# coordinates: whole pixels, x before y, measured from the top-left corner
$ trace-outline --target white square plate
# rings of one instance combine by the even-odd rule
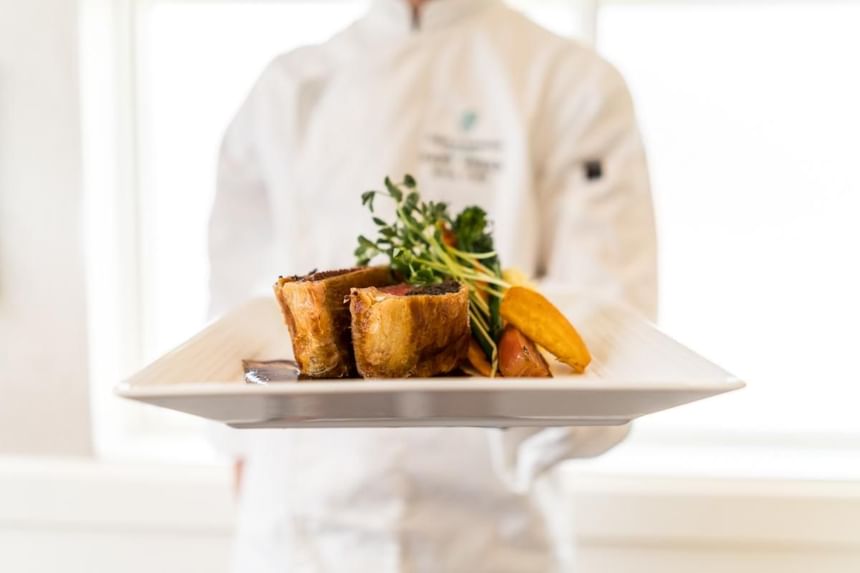
[[[274,299],[257,298],[238,308],[121,384],[116,391],[124,397],[218,421],[239,428],[262,428],[469,426],[480,427],[618,425],[647,414],[744,387],[742,381],[681,345],[635,314],[624,309],[593,306],[584,312],[567,311],[589,347],[594,359],[586,373],[578,376],[562,365],[554,366],[554,379],[520,379],[452,377],[396,380],[358,380],[275,382],[263,385],[244,383],[242,359],[269,360],[293,357],[289,337]]]

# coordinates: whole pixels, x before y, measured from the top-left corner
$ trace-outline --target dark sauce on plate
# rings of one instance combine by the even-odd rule
[[[297,364],[293,359],[263,361],[251,360],[242,360],[245,383],[263,385],[275,382],[292,382],[306,380],[320,380],[302,375]],[[471,375],[459,368],[445,375],[449,377],[467,377]]]
[[[296,381],[305,379],[294,360],[272,360],[266,361],[242,360],[245,383],[256,384],[267,384],[271,382],[279,382]]]

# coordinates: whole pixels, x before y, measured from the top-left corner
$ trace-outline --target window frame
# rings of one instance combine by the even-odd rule
[[[84,215],[87,220],[85,241],[87,286],[91,424],[96,455],[118,459],[131,438],[127,422],[130,416],[128,407],[115,398],[111,390],[114,384],[128,375],[128,366],[139,362],[140,342],[139,218],[137,212],[140,196],[137,175],[137,118],[135,101],[136,81],[134,64],[136,55],[135,30],[137,8],[135,0],[83,0],[80,4],[80,55],[82,82],[82,107],[81,112],[85,199]]]

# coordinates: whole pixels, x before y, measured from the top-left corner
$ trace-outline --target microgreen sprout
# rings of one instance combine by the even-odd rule
[[[486,212],[476,206],[468,207],[452,219],[444,202],[422,201],[415,178],[407,174],[399,184],[386,177],[383,191],[367,191],[361,195],[362,204],[370,210],[378,232],[375,240],[359,235],[355,256],[359,265],[364,266],[378,256],[386,257],[393,272],[410,284],[418,285],[436,284],[452,278],[469,289],[469,313],[473,335],[491,361],[493,375],[498,367],[497,343],[502,327],[499,305],[504,292],[510,285],[503,280],[499,260],[495,251]],[[374,201],[379,195],[394,202],[396,219],[388,223],[374,213]]]

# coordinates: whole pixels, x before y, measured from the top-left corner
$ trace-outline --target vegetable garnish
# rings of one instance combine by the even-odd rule
[[[548,300],[535,290],[525,287],[515,286],[506,291],[501,307],[501,314],[507,322],[522,331],[528,338],[547,350],[563,363],[568,364],[576,373],[583,373],[591,360],[591,356],[586,345],[575,328],[563,314]]]
[[[491,363],[491,377],[498,371],[498,349],[497,344],[502,328],[500,309],[501,300],[510,284],[502,278],[501,266],[494,248],[486,213],[478,206],[468,207],[452,218],[445,202],[422,201],[414,178],[407,174],[399,184],[385,178],[385,191],[368,191],[362,194],[362,203],[374,213],[374,200],[378,195],[395,202],[396,219],[389,223],[374,215],[378,235],[375,241],[359,235],[355,255],[360,266],[366,266],[376,256],[382,255],[388,258],[391,268],[407,282],[414,285],[430,285],[453,279],[468,287],[470,300],[469,311],[473,335]]]

